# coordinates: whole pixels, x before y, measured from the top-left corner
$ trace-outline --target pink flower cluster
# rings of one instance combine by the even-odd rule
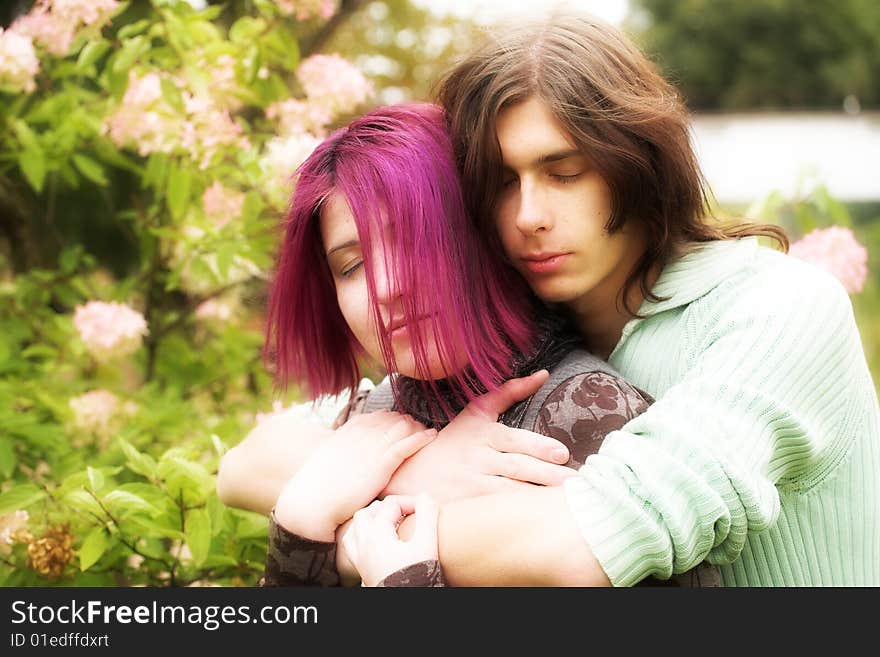
[[[352,111],[373,93],[373,86],[356,67],[337,54],[324,55],[318,54],[310,57],[303,61],[296,72],[309,102],[336,114],[344,114]]]
[[[76,306],[73,322],[87,350],[100,362],[105,362],[134,353],[142,345],[143,337],[148,334],[148,327],[143,315],[124,304],[113,302],[90,301],[83,306]]]
[[[34,78],[39,71],[39,62],[31,38],[12,29],[4,31],[0,26],[0,87],[8,87],[14,91],[30,93],[34,91],[36,87]]]
[[[0,545],[11,545],[14,541],[14,535],[21,530],[26,529],[29,516],[28,512],[24,510],[15,510],[17,511],[0,516]]]
[[[250,149],[250,142],[243,134],[242,127],[235,123],[227,111],[218,107],[212,99],[198,97],[183,89],[181,93],[184,105],[184,114],[179,113],[167,103],[162,94],[160,73],[152,72],[139,76],[132,71],[129,75],[129,85],[119,107],[107,118],[104,128],[112,140],[119,146],[136,148],[140,155],[146,156],[153,152],[184,152],[199,163],[200,168],[206,169],[220,148],[228,146]],[[173,80],[175,85],[182,89],[184,85],[178,80]]]
[[[210,89],[211,98],[217,106],[232,112],[236,111],[242,107],[243,102],[240,96],[242,92],[236,74],[236,60],[231,54],[224,54],[213,56],[205,54],[200,57],[196,65],[211,80]]]
[[[266,151],[261,163],[265,179],[265,185],[272,204],[280,209],[286,204],[290,189],[290,181],[295,170],[311,153],[321,140],[313,134],[307,133],[291,134],[287,137],[276,137],[266,143]]]
[[[233,120],[228,111],[218,107],[213,99],[197,97],[185,91],[184,100],[187,116],[183,124],[180,145],[189,154],[192,159],[198,161],[201,169],[207,168],[211,163],[216,153],[223,147],[233,146],[243,150],[249,150],[251,146],[240,125]]]
[[[304,21],[316,16],[326,19],[330,18],[336,11],[336,0],[277,0],[277,5],[282,14],[289,16],[295,14],[297,20]]]
[[[120,409],[120,399],[108,390],[98,389],[70,399],[69,404],[74,413],[74,421],[76,428],[87,433],[101,437],[109,437],[114,428],[114,420]]]
[[[318,104],[295,99],[290,99],[275,103],[266,108],[266,116],[270,119],[277,119],[280,133],[287,135],[295,135],[309,133],[315,135],[322,136],[326,133],[326,128],[333,120],[333,114],[328,108]]]
[[[232,308],[228,303],[214,299],[208,299],[200,304],[195,311],[196,318],[205,321],[215,321],[223,323],[229,320],[232,315]]]
[[[245,197],[244,193],[229,189],[223,186],[219,181],[215,181],[202,195],[203,208],[208,219],[214,222],[217,227],[221,228],[229,223],[232,219],[240,217]]]
[[[67,54],[74,40],[84,29],[98,31],[107,24],[120,7],[119,0],[38,0],[29,13],[19,19],[13,24],[13,28],[20,33],[29,35],[40,45],[54,55],[63,56]]]
[[[104,129],[114,143],[120,146],[133,145],[141,156],[146,156],[153,152],[171,152],[179,142],[181,123],[180,119],[162,97],[160,75],[154,72],[138,77],[134,71],[130,71],[128,87],[120,105],[106,120]]]
[[[867,276],[867,249],[857,241],[852,231],[848,228],[835,226],[825,229],[816,229],[791,245],[789,254],[811,263],[824,269],[838,278],[850,294],[862,292]]]

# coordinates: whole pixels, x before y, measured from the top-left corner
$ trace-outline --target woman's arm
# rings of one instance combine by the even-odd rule
[[[270,512],[285,484],[307,460],[316,446],[322,440],[332,435],[333,430],[315,421],[289,413],[281,413],[265,420],[254,428],[238,445],[230,449],[222,458],[217,477],[217,491],[219,499],[226,505],[265,514]]]

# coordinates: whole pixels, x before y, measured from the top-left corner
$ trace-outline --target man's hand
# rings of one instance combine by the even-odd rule
[[[474,400],[431,442],[405,461],[397,470],[384,490],[382,495],[413,495],[425,492],[441,504],[458,499],[519,488],[532,484],[558,485],[575,471],[561,465],[569,460],[568,449],[557,440],[528,431],[504,426],[497,422],[498,417],[510,406],[534,393],[548,378],[547,370],[542,370],[530,376],[507,381],[497,390],[489,392]]]

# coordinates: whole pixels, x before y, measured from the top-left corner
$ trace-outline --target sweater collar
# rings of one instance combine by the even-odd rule
[[[684,255],[668,263],[663,269],[652,289],[653,293],[663,300],[657,301],[644,300],[639,310],[640,315],[647,317],[675,308],[686,305],[703,296],[740,270],[749,261],[753,259],[759,247],[756,237],[733,240],[714,241],[696,245]]]

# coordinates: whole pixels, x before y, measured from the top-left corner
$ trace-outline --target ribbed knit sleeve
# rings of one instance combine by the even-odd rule
[[[836,280],[807,266],[791,266],[788,257],[778,256],[779,265],[741,272],[679,312],[678,330],[664,332],[662,318],[647,319],[628,339],[638,341],[640,332],[650,332],[651,349],[633,349],[632,353],[646,360],[637,367],[646,370],[663,365],[661,360],[652,361],[651,352],[664,352],[663,339],[675,340],[682,373],[646,412],[607,437],[599,450],[565,486],[568,500],[584,536],[612,583],[627,587],[650,575],[662,578],[688,570],[705,559],[714,564],[729,564],[740,557],[749,536],[771,528],[780,516],[780,491],[802,496],[833,472],[853,444],[851,416],[865,408],[865,385],[871,385],[848,296]],[[797,553],[791,545],[781,550]]]

